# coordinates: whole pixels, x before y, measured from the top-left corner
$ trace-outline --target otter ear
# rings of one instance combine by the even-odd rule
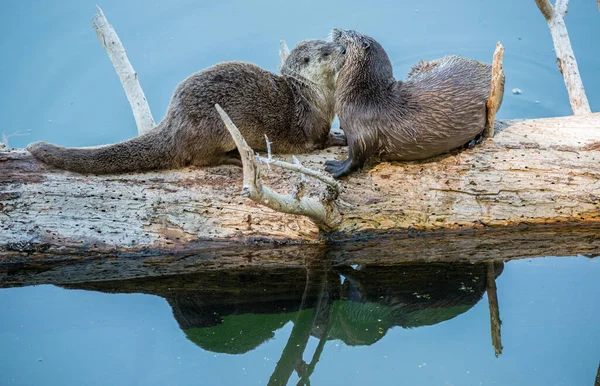
[[[364,50],[368,50],[370,48],[370,44],[369,42],[365,40],[365,41],[362,42],[362,46]]]

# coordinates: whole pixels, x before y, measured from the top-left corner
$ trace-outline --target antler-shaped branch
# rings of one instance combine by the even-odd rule
[[[259,160],[255,155],[253,150],[247,143],[239,130],[220,106],[216,103],[215,107],[233,138],[240,154],[243,166],[243,182],[242,195],[279,212],[306,216],[310,219],[323,231],[333,231],[339,226],[341,218],[335,202],[339,191],[339,185],[328,182],[328,177],[319,175],[320,173],[309,169],[297,164],[291,164],[280,161],[270,161],[271,164],[318,178],[328,184],[328,193],[322,198],[305,197],[301,194],[285,195],[276,192],[262,184],[260,174],[261,170]]]

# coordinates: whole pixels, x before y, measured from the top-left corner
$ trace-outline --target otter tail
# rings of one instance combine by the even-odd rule
[[[167,168],[173,166],[173,143],[170,135],[163,133],[164,129],[162,121],[159,126],[147,133],[124,142],[104,146],[83,148],[68,148],[44,142],[36,142],[27,146],[27,150],[37,159],[56,168],[82,173],[99,174],[108,174],[144,171]]]

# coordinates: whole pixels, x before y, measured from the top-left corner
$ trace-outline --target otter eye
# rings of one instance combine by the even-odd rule
[[[327,56],[328,58],[329,54],[330,53],[326,52],[325,53],[324,52],[322,56],[326,58]]]
[[[310,59],[309,57],[304,57],[304,63],[309,63]]]

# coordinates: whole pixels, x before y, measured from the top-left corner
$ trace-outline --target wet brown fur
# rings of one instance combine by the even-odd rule
[[[491,85],[491,65],[455,56],[450,56],[428,62],[422,62],[412,68],[406,81],[396,81],[393,76],[391,63],[383,47],[374,39],[354,31],[333,30],[331,39],[346,45],[346,58],[338,77],[336,88],[336,110],[349,144],[349,158],[343,161],[328,161],[325,169],[337,178],[346,175],[359,168],[374,154],[385,160],[404,161],[425,159],[448,152],[464,145],[482,132],[486,123],[486,105]]]
[[[325,147],[329,137],[330,127],[334,117],[334,97],[335,77],[343,61],[342,46],[338,43],[321,40],[309,40],[298,43],[290,53],[281,67],[281,75],[274,74],[249,63],[233,62],[220,63],[190,76],[176,87],[164,119],[151,131],[130,140],[110,145],[91,148],[67,148],[43,142],[31,143],[27,149],[38,159],[57,168],[84,173],[99,174],[133,172],[157,169],[177,168],[189,165],[204,166],[228,163],[241,165],[234,142],[213,105],[220,104],[240,130],[251,147],[256,150],[265,150],[265,133],[272,143],[272,151],[276,153],[301,153]]]

